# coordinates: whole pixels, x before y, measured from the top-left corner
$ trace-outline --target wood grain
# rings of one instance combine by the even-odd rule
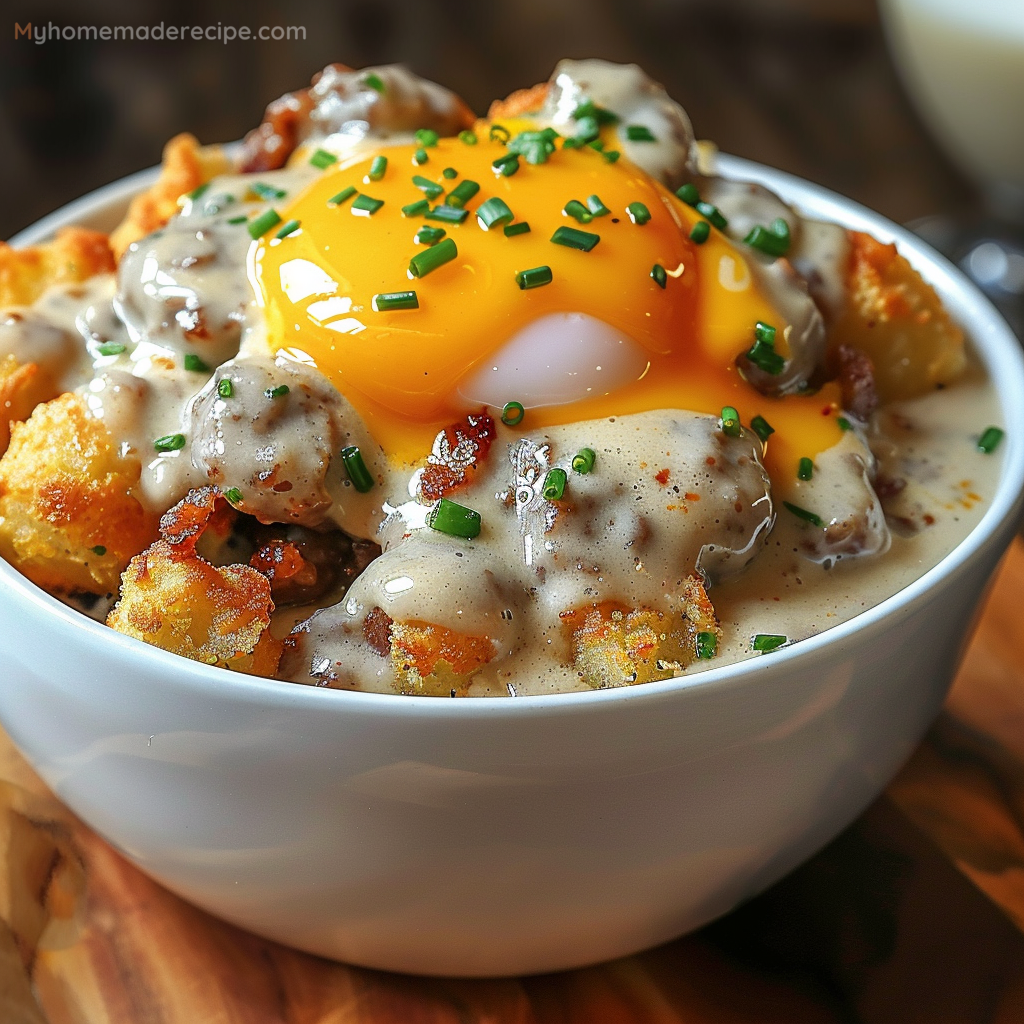
[[[57,802],[0,733],[0,1020],[7,1024],[532,1024],[671,1024],[872,1021],[1016,1021],[1024,1018],[1024,664],[1019,656],[1023,640],[1024,544],[1018,539],[1001,570],[942,717],[881,802],[816,858],[757,900],[701,932],[640,955],[583,970],[532,978],[476,981],[408,978],[331,963],[247,934],[188,905],[138,871]]]

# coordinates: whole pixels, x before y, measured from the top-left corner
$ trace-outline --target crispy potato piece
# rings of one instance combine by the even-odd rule
[[[402,692],[408,694],[447,696],[453,691],[458,695],[464,695],[468,689],[473,673],[496,655],[494,644],[488,638],[468,636],[432,623],[410,621],[391,623],[391,660]]]
[[[131,243],[162,227],[179,210],[179,198],[220,174],[228,172],[231,168],[230,162],[220,146],[200,146],[195,137],[187,133],[182,133],[169,140],[164,147],[160,174],[157,182],[146,191],[133,199],[126,217],[110,235],[110,244],[118,260]]]
[[[517,90],[504,99],[493,101],[488,112],[488,120],[494,121],[503,118],[514,118],[539,111],[546,99],[551,86],[551,82],[544,82],[528,88]]]
[[[563,622],[571,630],[574,664],[582,679],[591,687],[604,688],[664,679],[677,675],[697,659],[696,644],[698,632],[711,632],[720,640],[720,631],[712,605],[699,579],[691,575],[684,584],[680,611],[672,614],[647,609],[629,610],[609,604],[563,613]]]
[[[36,363],[19,364],[13,355],[0,358],[0,455],[7,451],[10,441],[10,429],[13,420],[18,422],[26,420],[37,405],[55,397],[56,387],[47,374],[41,373]]]
[[[195,552],[205,530],[220,531],[235,514],[214,487],[195,490],[161,518],[161,538],[132,560],[122,578],[121,596],[106,621],[111,628],[168,651],[204,663],[261,676],[274,675],[284,646],[268,630],[274,606],[269,580],[248,565],[214,566]]]
[[[16,305],[31,305],[50,285],[62,283],[71,284],[81,282],[94,275],[114,271],[115,261],[107,236],[101,232],[79,227],[60,228],[53,241],[18,249],[0,241],[0,307]]]
[[[465,695],[474,672],[492,659],[497,654],[491,639],[464,635],[436,624],[419,621],[394,621],[379,607],[369,611],[364,627],[364,634],[371,647],[384,657],[390,657],[400,691],[405,694],[438,696]]]
[[[145,547],[156,535],[156,521],[131,493],[140,480],[141,467],[137,459],[120,457],[106,426],[90,414],[83,398],[70,392],[37,407],[26,422],[13,425],[10,447],[0,462],[0,554],[26,576],[45,589],[61,593],[77,591],[104,594],[115,591],[119,576],[133,555]]]
[[[268,580],[254,569],[240,564],[216,568],[187,548],[183,551],[162,538],[132,560],[122,578],[121,597],[108,617],[107,625],[119,632],[196,661],[258,675],[273,676],[283,647],[267,632],[273,607]]]
[[[846,310],[830,332],[830,351],[835,354],[842,344],[864,351],[874,364],[877,388],[883,402],[914,397],[954,380],[965,368],[964,333],[951,319],[936,294],[892,244],[885,245],[863,232],[849,232],[852,252],[847,281],[849,296]]]

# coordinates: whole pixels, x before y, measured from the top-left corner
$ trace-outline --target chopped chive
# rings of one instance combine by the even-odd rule
[[[481,227],[486,230],[499,225],[509,225],[514,219],[514,213],[500,197],[492,197],[480,205],[476,211],[476,216]]]
[[[337,161],[337,157],[333,154],[319,147],[310,158],[309,163],[314,166],[320,169],[325,169]]]
[[[96,545],[91,549],[93,553],[101,557],[107,554],[107,548],[102,545]]]
[[[594,466],[596,457],[594,451],[589,448],[581,448],[573,458],[571,465],[573,470],[582,475],[590,473]]]
[[[555,139],[559,137],[558,133],[552,128],[548,128],[538,131],[524,131],[517,134],[508,145],[509,152],[517,154],[526,159],[528,163],[535,165],[546,163],[551,153],[555,151]]]
[[[442,228],[438,228],[427,225],[422,225],[416,233],[414,240],[417,244],[422,244],[430,246],[436,245],[439,242],[446,236],[446,231]]]
[[[763,371],[772,375],[779,375],[785,369],[785,359],[775,351],[774,344],[776,333],[776,328],[759,320],[755,326],[755,343],[745,355],[748,360]]]
[[[227,224],[232,225],[236,225],[244,223],[247,221],[247,216],[243,214],[229,219],[226,222]]]
[[[616,150],[607,150],[602,153],[602,155],[607,163],[615,163],[620,157],[620,152]]]
[[[751,644],[752,650],[762,652],[769,652],[777,649],[788,643],[788,639],[785,635],[762,634],[756,634],[752,639]]]
[[[184,370],[191,372],[209,372],[209,366],[198,356],[192,353],[185,353],[183,360]]]
[[[379,181],[384,177],[388,163],[388,157],[381,155],[377,155],[372,161],[368,173],[369,180],[374,181]]]
[[[710,225],[707,221],[701,220],[694,224],[689,234],[689,238],[697,245],[705,244],[710,235]]]
[[[1004,431],[1000,428],[993,426],[989,426],[982,434],[977,443],[978,450],[986,454],[991,454],[998,446],[1004,436]]]
[[[359,447],[354,445],[342,448],[339,454],[352,485],[361,493],[366,493],[372,489],[375,482],[365,463]]]
[[[415,138],[419,145],[425,147],[436,147],[438,143],[439,139],[438,133],[432,129],[420,128],[415,133]]]
[[[638,142],[656,142],[657,140],[653,133],[645,125],[628,125],[626,128],[626,136],[629,141]]]
[[[381,312],[385,311],[413,309],[419,308],[417,292],[411,290],[375,294],[372,298],[371,304],[374,311]]]
[[[563,498],[567,482],[567,475],[564,469],[555,467],[549,470],[545,477],[542,490],[542,497],[547,501],[558,501]]]
[[[650,272],[650,276],[660,288],[665,289],[667,282],[667,274],[665,269],[661,264],[655,263]]]
[[[702,201],[695,204],[695,209],[713,225],[721,231],[728,225],[728,221],[721,212],[715,205]]]
[[[575,138],[580,142],[586,144],[598,138],[600,133],[600,125],[598,119],[590,114],[576,118],[577,129],[575,133]]]
[[[426,215],[427,219],[456,224],[460,224],[464,222],[468,216],[469,211],[465,209],[442,204],[433,207]]]
[[[691,183],[686,183],[679,188],[674,194],[687,205],[694,206],[701,201],[699,192],[696,186]]]
[[[599,152],[604,151],[604,143],[600,138],[594,139],[585,144],[595,150]]]
[[[401,207],[402,216],[411,217],[418,216],[426,214],[430,209],[430,204],[428,200],[422,199]]]
[[[191,191],[185,194],[185,197],[193,202],[200,198],[211,186],[212,182],[207,182],[200,185]]]
[[[733,407],[729,406],[722,407],[721,418],[722,430],[725,435],[731,437],[739,437],[741,434],[741,426],[737,410]]]
[[[290,391],[289,386],[284,384],[265,389],[264,394],[267,399],[274,400],[286,396]]]
[[[478,140],[476,134],[471,130],[466,129],[459,133],[458,138],[463,144],[473,146],[471,145],[476,145]]]
[[[595,194],[587,197],[586,204],[589,211],[593,216],[602,216],[610,214],[611,211],[606,207],[598,196]]]
[[[633,223],[639,225],[643,225],[649,222],[651,218],[650,210],[641,202],[634,202],[627,205],[626,211]]]
[[[790,240],[788,229],[784,237],[777,235],[762,226],[756,225],[743,240],[746,244],[768,255],[775,257],[786,256],[790,246]]]
[[[701,660],[708,660],[714,658],[717,652],[717,637],[715,633],[707,631],[702,631],[697,633],[695,640],[695,650],[697,658]]]
[[[497,172],[504,176],[510,176],[516,173],[519,169],[519,159],[517,155],[513,153],[509,153],[492,161],[492,168]]]
[[[530,233],[531,229],[528,222],[523,221],[516,223],[504,225],[503,230],[506,237],[512,237],[521,234]]]
[[[97,347],[98,353],[103,356],[115,356],[124,353],[127,349],[127,345],[120,342],[104,342]]]
[[[556,229],[550,241],[559,245],[589,253],[600,241],[600,235],[563,226]]]
[[[443,177],[450,180],[458,177],[458,171],[453,167],[447,167],[442,170]]]
[[[836,422],[841,431],[846,432],[853,429],[853,425],[846,417],[838,416]]]
[[[362,83],[371,88],[380,94],[384,94],[386,90],[385,82],[376,74],[371,72],[363,76]]]
[[[458,252],[455,240],[447,238],[436,245],[417,253],[410,261],[409,268],[410,275],[417,278],[423,277],[447,263],[457,258]]]
[[[525,414],[525,410],[523,405],[516,401],[510,401],[504,405],[501,415],[501,419],[503,423],[509,426],[515,426],[522,422]]]
[[[797,475],[798,480],[809,481],[813,478],[814,465],[812,460],[808,457],[801,457],[798,462]]]
[[[283,239],[299,229],[301,222],[297,219],[292,219],[287,222],[276,232],[275,237],[278,239]]]
[[[750,424],[751,428],[763,442],[767,442],[769,436],[775,432],[773,428],[764,417],[757,415],[751,419]]]
[[[784,500],[783,505],[794,515],[803,520],[819,528],[824,527],[824,522],[818,515],[801,507]]]
[[[266,183],[260,182],[256,182],[249,186],[250,190],[260,198],[267,201],[281,199],[288,195],[286,191]]]
[[[337,206],[345,202],[357,193],[357,189],[353,186],[348,186],[340,192],[335,195],[328,200],[328,204]]]
[[[234,393],[233,382],[228,378],[223,378],[218,383],[217,387],[218,395],[222,398],[231,398]]]
[[[619,122],[619,116],[610,110],[596,105],[590,98],[577,105],[572,115],[573,119],[577,121],[585,117],[590,117],[596,119],[599,124],[610,124]]]
[[[271,229],[281,222],[281,218],[277,212],[271,208],[265,211],[248,224],[248,231],[251,237],[255,240],[259,239]]]
[[[546,285],[551,283],[553,279],[552,270],[547,266],[540,266],[528,269],[516,273],[515,279],[520,289],[525,290]]]
[[[479,192],[480,188],[479,184],[473,180],[466,179],[456,186],[446,198],[446,203],[451,206],[462,208],[468,202]]]
[[[481,518],[478,512],[445,498],[441,498],[427,516],[427,525],[433,530],[452,536],[468,539],[472,539],[479,535],[481,527]]]
[[[351,206],[351,213],[356,216],[368,217],[373,215],[384,205],[384,201],[379,199],[374,198],[362,193],[360,193],[353,202]]]
[[[412,179],[413,184],[426,195],[427,198],[431,200],[436,199],[444,193],[444,188],[435,182],[419,175],[414,175]]]
[[[243,499],[241,491],[237,487],[233,487],[223,492],[225,499],[232,505],[237,505],[241,503]]]
[[[591,222],[594,216],[586,206],[574,199],[567,202],[563,208],[562,213],[567,216],[574,218],[579,224],[586,224]]]
[[[429,156],[424,148],[420,147],[415,150],[412,160],[415,165],[420,166],[428,162]]]
[[[154,447],[156,451],[161,453],[181,450],[185,447],[186,441],[185,435],[180,433],[176,433],[163,436],[154,441]]]
[[[511,136],[510,130],[499,124],[492,124],[489,130],[489,138],[492,142],[496,141],[502,144],[507,144]]]
[[[573,137],[568,137],[563,139],[562,145],[562,149],[577,149],[586,144],[580,139]]]

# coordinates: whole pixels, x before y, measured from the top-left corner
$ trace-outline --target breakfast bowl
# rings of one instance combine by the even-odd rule
[[[977,525],[952,551],[899,591],[850,619],[789,645],[731,664],[632,686],[488,699],[465,699],[339,690],[243,675],[187,660],[91,621],[0,561],[0,653],[7,667],[0,693],[0,719],[15,743],[61,800],[136,865],[173,892],[229,922],[312,953],[373,968],[433,975],[494,976],[561,970],[622,956],[696,929],[765,889],[829,841],[874,799],[918,743],[943,702],[991,575],[1017,529],[1024,489],[1024,364],[1016,338],[980,292],[956,269],[907,231],[838,195],[766,167],[720,154],[716,170],[726,178],[760,183],[803,212],[896,243],[968,335],[999,400],[989,416],[1005,428],[997,484]],[[110,230],[132,199],[156,179],[155,169],[103,188],[23,231],[14,244],[37,244],[70,223]]]

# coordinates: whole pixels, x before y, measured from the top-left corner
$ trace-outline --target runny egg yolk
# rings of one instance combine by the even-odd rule
[[[518,171],[506,177],[491,164],[508,153],[503,142],[488,139],[485,127],[476,145],[441,138],[421,166],[415,162],[416,144],[382,147],[388,168],[379,180],[369,178],[374,153],[344,161],[323,174],[280,214],[300,227],[280,239],[271,230],[250,253],[250,274],[265,310],[270,347],[316,365],[350,401],[393,461],[412,462],[425,456],[436,433],[468,411],[459,385],[494,363],[502,348],[540,322],[597,322],[620,336],[632,354],[606,389],[587,388],[587,397],[552,405],[524,393],[504,396],[527,407],[529,429],[657,409],[683,409],[719,415],[724,405],[737,407],[744,423],[759,413],[775,427],[767,464],[788,473],[802,455],[813,455],[838,441],[837,394],[831,386],[811,398],[770,399],[759,394],[739,375],[734,358],[752,345],[757,320],[776,326],[779,351],[785,355],[785,320],[758,286],[743,252],[715,229],[701,246],[689,239],[690,229],[703,217],[626,159],[611,162],[591,147],[556,149],[545,163],[533,165],[520,158]],[[479,185],[462,224],[401,210],[427,197],[414,175],[444,191],[429,198],[430,207],[444,206],[453,189],[466,179]],[[421,226],[442,228],[457,247],[457,257],[422,276],[411,276],[409,260],[429,247],[414,240]],[[493,196],[501,199],[531,231],[507,236],[502,223],[485,230],[475,211]],[[551,237],[562,226],[600,236],[589,252],[554,243]],[[608,211],[582,224],[562,212],[570,199],[585,204],[594,195]],[[377,311],[375,295],[415,290],[419,308]],[[550,267],[552,283],[523,290],[516,281],[518,271]],[[372,212],[355,199],[361,194],[384,202]],[[665,269],[664,288],[651,276],[655,264]],[[352,185],[358,192],[342,201],[330,201]]]

